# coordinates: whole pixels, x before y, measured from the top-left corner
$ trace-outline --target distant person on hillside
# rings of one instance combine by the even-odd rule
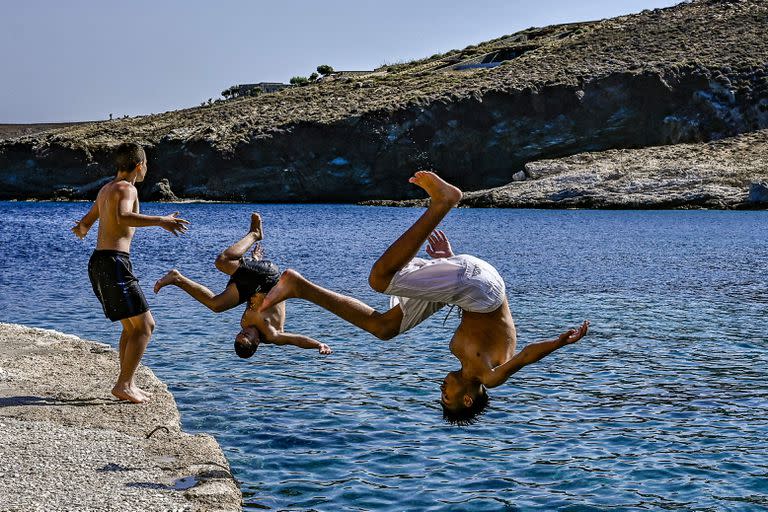
[[[111,393],[119,399],[141,404],[149,400],[150,395],[135,384],[135,373],[154,329],[155,323],[137,279],[134,275],[129,254],[132,241],[136,227],[158,226],[177,236],[187,231],[188,221],[177,217],[179,212],[164,216],[147,216],[139,213],[139,202],[135,183],[143,181],[147,172],[146,154],[140,145],[133,143],[123,143],[115,151],[117,173],[114,179],[101,188],[90,210],[71,230],[78,238],[83,239],[95,222],[99,221],[97,244],[88,264],[89,276],[94,292],[102,305],[105,316],[113,321],[120,321],[123,327],[119,344],[120,372]]]
[[[505,284],[495,269],[485,261],[470,255],[454,255],[447,237],[435,228],[462,197],[462,192],[431,172],[419,171],[408,181],[426,190],[430,197],[429,207],[415,223],[389,247],[373,266],[368,283],[375,290],[391,296],[391,310],[381,313],[354,298],[338,294],[317,285],[288,268],[262,302],[261,308],[272,308],[290,298],[301,298],[316,304],[383,340],[390,339],[415,326],[447,304],[460,306],[462,313],[461,321],[449,345],[452,352],[460,361],[461,369],[447,373],[441,388],[441,400],[445,420],[455,424],[471,424],[489,403],[486,389],[501,385],[514,373],[560,348],[578,341],[588,332],[589,321],[585,321],[578,329],[571,329],[552,340],[529,344],[516,355],[516,331],[505,293]],[[431,261],[415,257],[424,242]]]
[[[329,346],[316,340],[302,335],[284,332],[286,313],[285,304],[281,303],[268,308],[259,309],[265,296],[278,281],[280,274],[278,266],[272,262],[262,258],[263,254],[261,247],[258,243],[263,239],[262,219],[258,213],[252,213],[249,231],[244,237],[220,253],[215,261],[216,268],[222,272],[231,276],[225,289],[217,295],[204,286],[188,278],[175,269],[170,270],[167,274],[157,281],[154,288],[156,294],[165,286],[172,285],[177,286],[215,313],[226,311],[247,302],[248,304],[241,318],[241,329],[235,338],[235,351],[241,358],[249,358],[254,354],[260,343],[279,345],[291,345],[306,349],[316,349],[324,355],[333,353]],[[245,254],[256,244],[250,255]]]

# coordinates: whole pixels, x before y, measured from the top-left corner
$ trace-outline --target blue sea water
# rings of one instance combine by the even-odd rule
[[[768,510],[768,302],[766,232],[767,212],[456,210],[442,223],[457,252],[477,254],[496,266],[504,277],[522,345],[551,337],[589,317],[593,327],[588,337],[515,374],[505,386],[491,390],[491,405],[479,424],[461,429],[441,421],[438,386],[446,371],[459,368],[447,345],[458,318],[439,313],[419,327],[391,341],[382,342],[308,303],[289,302],[287,328],[325,341],[335,349],[331,357],[291,347],[262,346],[251,360],[239,360],[231,350],[240,310],[215,315],[172,286],[155,296],[150,285],[172,266],[219,291],[228,279],[213,268],[215,254],[245,232],[251,210],[263,213],[267,256],[334,290],[357,297],[382,310],[387,298],[367,288],[367,272],[379,254],[420,214],[420,210],[330,205],[149,204],[143,204],[143,212],[157,214],[178,210],[193,223],[187,236],[176,238],[157,228],[139,229],[132,250],[133,263],[159,325],[144,360],[175,394],[186,431],[212,433],[221,445],[244,492],[247,509],[348,511],[701,510]],[[115,345],[120,328],[104,319],[88,282],[86,264],[95,243],[95,232],[80,242],[67,230],[89,207],[84,203],[24,203],[0,202],[0,320],[51,328]]]

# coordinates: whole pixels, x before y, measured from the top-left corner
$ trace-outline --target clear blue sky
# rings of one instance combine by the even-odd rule
[[[419,58],[473,44],[533,26],[606,18],[680,3],[676,0],[600,0],[580,2],[569,0],[390,0],[386,1],[296,0],[231,0],[222,2],[189,0],[3,0],[0,12],[0,40],[2,71],[0,82],[0,123],[24,123],[106,119],[113,112],[116,116],[154,113],[197,105],[233,84],[263,81],[288,81],[293,75],[308,75],[317,65],[327,63],[338,69],[371,69],[382,64]]]

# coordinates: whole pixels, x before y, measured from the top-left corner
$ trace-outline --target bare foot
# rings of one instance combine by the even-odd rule
[[[138,385],[134,382],[132,382],[131,387],[132,389],[136,390],[136,391],[147,399],[147,401],[152,398],[152,393],[138,387]]]
[[[287,269],[282,274],[278,282],[268,293],[263,300],[258,311],[263,311],[287,299],[297,296],[298,284],[303,277],[296,271],[292,269]]]
[[[327,355],[332,353],[332,349],[327,345],[323,343],[322,342],[319,348],[319,353],[323,355]]]
[[[433,204],[448,206],[452,207],[456,205],[462,197],[462,191],[458,188],[450,184],[443,180],[434,173],[430,171],[418,171],[408,181],[424,189],[429,195]]]
[[[112,394],[120,400],[126,400],[135,403],[146,403],[149,399],[140,389],[134,386],[116,384],[112,390]]]
[[[139,395],[140,394],[144,397],[144,401],[147,402],[152,398],[152,393],[146,391],[136,386],[133,387],[138,391]]]
[[[251,222],[249,230],[252,233],[256,234],[257,240],[261,240],[263,238],[262,227],[262,219],[258,213],[254,212],[251,216]]]
[[[172,269],[164,276],[158,280],[155,284],[153,289],[156,294],[165,286],[173,284],[177,281],[181,274],[176,269]]]

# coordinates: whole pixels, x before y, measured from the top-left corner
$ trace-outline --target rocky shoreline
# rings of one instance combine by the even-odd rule
[[[151,171],[140,191],[142,199],[202,199],[244,202],[354,202],[385,199],[404,200],[421,197],[406,179],[416,168],[431,167],[466,191],[505,186],[521,175],[535,183],[536,163],[596,152],[715,141],[768,128],[768,3],[764,0],[696,0],[665,9],[656,9],[610,19],[534,28],[414,62],[382,68],[364,78],[335,80],[168,113],[83,125],[0,141],[0,199],[86,199],[94,197],[101,184],[114,174],[110,153],[118,143],[131,139],[146,146]],[[696,187],[681,175],[658,172],[653,179],[636,182],[642,190],[625,204],[643,207],[717,207],[734,203],[730,187],[719,197],[718,185],[689,201],[676,193],[663,194],[682,185]],[[562,187],[542,200],[535,197],[510,203],[551,207],[621,207],[602,199],[572,201],[569,180],[547,182]],[[619,165],[606,173],[620,174],[626,166]],[[490,67],[471,67],[489,60]],[[462,62],[470,68],[455,69]],[[682,160],[675,167],[688,167]]]
[[[179,414],[173,397],[148,368],[141,366],[138,375],[139,385],[153,393],[152,402],[138,406],[120,402],[110,396],[111,382],[117,370],[117,353],[108,346],[53,331],[0,322],[0,511],[58,511],[62,510],[123,511],[241,511],[242,496],[219,445],[210,435],[188,435],[181,430]]]
[[[586,153],[560,159],[538,161],[527,164],[516,181],[501,187],[466,193],[459,206],[466,207],[529,208],[662,209],[768,209],[768,129],[707,143],[687,144]],[[424,206],[425,200],[409,201],[370,201],[363,204],[386,206]]]

